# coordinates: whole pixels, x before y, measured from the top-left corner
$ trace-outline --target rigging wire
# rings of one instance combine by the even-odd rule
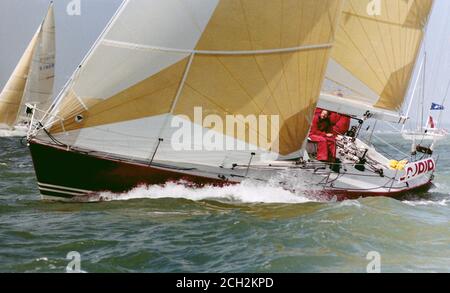
[[[383,143],[389,146],[393,149],[394,149],[401,154],[407,156],[405,157],[410,157],[410,155],[405,153],[399,148],[390,143],[385,140],[374,134],[373,137],[377,138],[379,140]]]

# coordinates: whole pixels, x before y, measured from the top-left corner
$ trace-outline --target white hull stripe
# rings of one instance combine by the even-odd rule
[[[42,187],[55,188],[67,191],[72,191],[84,193],[93,193],[93,191],[89,190],[79,189],[62,186],[49,184],[45,183],[38,182],[38,184],[40,188]]]
[[[43,188],[39,187],[39,190],[42,191],[48,191],[50,192],[64,194],[76,196],[81,196],[86,195],[88,194],[82,193],[69,192],[55,189],[45,188]]]

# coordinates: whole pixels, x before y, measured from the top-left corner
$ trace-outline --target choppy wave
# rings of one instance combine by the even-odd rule
[[[446,194],[450,195],[449,190],[450,190],[450,186],[446,183],[441,178],[438,179],[441,179],[441,182],[438,182],[434,181],[433,183],[434,187],[429,191],[435,193],[438,193]],[[446,177],[445,179],[447,179]]]
[[[243,182],[239,184],[220,187],[212,186],[206,186],[202,188],[195,188],[189,187],[182,183],[168,183],[162,186],[158,185],[144,186],[138,187],[128,192],[120,194],[115,194],[108,192],[104,192],[90,199],[92,201],[104,200],[102,201],[117,200],[143,199],[145,198],[151,199],[168,198],[181,198],[196,201],[211,199],[215,200],[232,202],[247,203],[304,203],[314,201],[302,195],[294,193],[279,187],[273,186],[266,184],[259,184],[252,182]]]
[[[450,198],[446,199],[438,200],[419,200],[407,201],[409,200],[404,201],[402,202],[411,206],[448,206],[448,205],[450,202]]]
[[[81,256],[81,269],[85,272],[310,272],[365,272],[368,263],[366,256],[369,251],[379,251],[382,257],[381,272],[450,272],[449,244],[450,198],[450,157],[446,156],[449,145],[441,145],[436,152],[441,154],[436,175],[436,186],[430,192],[405,198],[403,202],[386,198],[371,198],[338,202],[313,202],[305,192],[293,193],[275,185],[247,182],[232,186],[218,187],[209,186],[197,189],[181,184],[170,183],[163,186],[143,186],[123,194],[104,193],[96,199],[108,201],[93,204],[63,203],[50,203],[40,201],[31,159],[27,150],[16,140],[0,140],[0,221],[3,225],[0,231],[0,272],[66,272],[69,261],[66,257],[69,251],[78,251]],[[402,142],[394,136],[386,136],[382,138],[401,146]],[[404,150],[408,151],[409,145],[404,143]]]
[[[361,208],[361,203],[359,201],[355,200],[346,200],[341,202],[336,206],[339,207],[354,207]]]

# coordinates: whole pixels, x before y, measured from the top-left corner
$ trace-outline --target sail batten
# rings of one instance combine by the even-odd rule
[[[331,48],[333,45],[332,43],[316,44],[301,46],[285,48],[281,48],[261,50],[250,50],[238,51],[204,50],[192,50],[171,48],[152,46],[141,44],[123,42],[112,40],[105,39],[101,43],[107,46],[130,49],[131,50],[157,51],[186,54],[209,55],[250,55],[271,54],[300,51],[303,50],[310,50],[327,48]]]

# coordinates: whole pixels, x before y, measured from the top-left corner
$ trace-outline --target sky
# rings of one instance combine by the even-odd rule
[[[422,51],[418,60],[419,65],[422,60],[426,51],[425,84],[425,115],[427,115],[432,102],[439,104],[443,102],[450,84],[450,0],[436,0],[427,28],[426,35],[424,42],[425,51]],[[450,127],[450,90],[445,103],[447,115],[443,115],[443,124]],[[413,101],[413,105],[411,113],[412,118],[417,117],[419,99],[416,95]],[[419,94],[422,88],[422,83],[417,88],[416,93]],[[411,88],[408,96],[411,96]],[[418,71],[416,67],[416,76]],[[415,81],[415,75],[412,80]],[[415,123],[413,118],[412,122]]]
[[[95,41],[123,0],[55,0],[56,44],[57,55],[56,62],[56,71],[55,94],[59,93],[62,88]],[[36,30],[46,13],[50,0],[0,0],[0,89],[4,86]],[[450,83],[450,0],[435,0],[435,4],[427,30],[425,45],[427,56],[426,79],[425,85],[426,99],[425,104],[429,105],[433,102],[440,103],[445,95],[447,88]],[[450,126],[450,115],[444,115],[443,123]],[[413,106],[411,116],[416,117],[417,107]],[[450,95],[445,106],[450,110]],[[418,101],[417,97],[414,101],[415,106]],[[74,3],[81,6],[73,6]]]
[[[73,0],[54,0],[56,31],[56,63],[55,86],[55,96],[60,91],[103,30],[123,0],[76,0],[80,5],[80,15],[77,15],[78,11],[72,7]],[[0,0],[0,88],[3,88],[45,15],[50,1],[46,0]],[[67,10],[68,5],[72,9],[68,11],[73,15],[68,15]]]

